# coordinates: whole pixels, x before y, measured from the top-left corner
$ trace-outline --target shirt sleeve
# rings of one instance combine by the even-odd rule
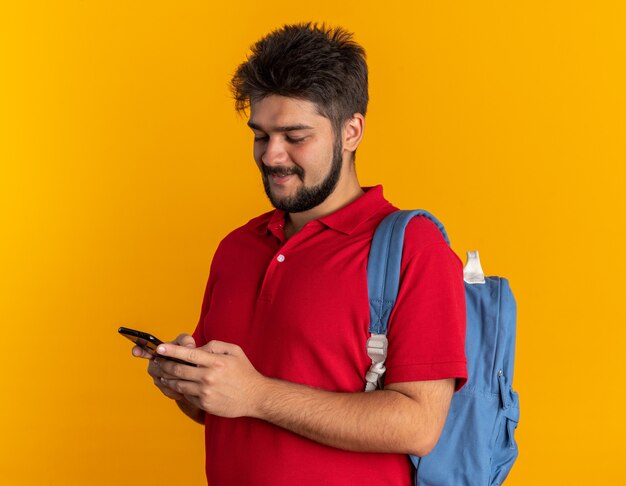
[[[434,224],[428,219],[421,217],[412,220],[407,227],[402,261],[399,294],[390,319],[388,333],[389,345],[385,383],[455,378],[457,391],[467,382],[467,370],[465,354],[465,336],[466,318],[463,267],[459,258],[447,244]]]
[[[204,346],[207,342],[204,332],[203,326],[204,318],[208,311],[208,307],[210,300],[210,288],[208,282],[206,285],[204,297],[199,320],[195,329],[192,335],[195,341],[196,347]]]

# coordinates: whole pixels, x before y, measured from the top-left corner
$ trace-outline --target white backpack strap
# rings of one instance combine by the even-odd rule
[[[372,361],[372,363],[366,375],[366,386],[365,391],[372,391],[382,386],[382,378],[385,373],[386,369],[384,364],[386,359],[388,343],[387,337],[383,334],[371,334],[367,342],[367,352]]]
[[[464,268],[464,281],[469,284],[485,284],[485,277],[481,265],[478,251],[467,251],[467,262]]]

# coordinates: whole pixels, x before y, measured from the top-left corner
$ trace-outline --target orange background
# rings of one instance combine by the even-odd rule
[[[116,334],[119,324],[144,329],[166,340],[195,327],[213,250],[228,231],[269,208],[252,157],[252,134],[234,111],[226,83],[252,42],[283,23],[315,19],[348,27],[366,48],[370,67],[371,104],[357,166],[362,184],[384,183],[387,197],[402,208],[428,208],[445,223],[458,255],[479,248],[486,273],[508,276],[519,304],[515,387],[521,395],[521,421],[517,433],[521,454],[506,484],[625,484],[626,474],[622,465],[624,351],[624,202],[626,147],[626,9],[623,2],[333,2],[322,0],[306,6],[282,1],[199,2],[61,0],[0,3],[0,298],[2,393],[0,408],[0,483],[10,485],[204,484],[202,428],[184,418],[150,383],[143,363],[130,358],[130,344]]]

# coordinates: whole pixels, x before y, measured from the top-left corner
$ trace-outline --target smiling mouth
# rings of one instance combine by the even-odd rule
[[[272,181],[277,182],[282,182],[288,179],[291,175],[296,175],[302,182],[304,177],[304,172],[301,168],[297,167],[290,168],[278,167],[268,167],[264,165],[262,167],[262,171],[265,177],[269,179],[271,177]]]
[[[287,174],[283,175],[279,174],[274,174],[270,176],[273,181],[278,183],[283,182],[292,176],[294,174]]]

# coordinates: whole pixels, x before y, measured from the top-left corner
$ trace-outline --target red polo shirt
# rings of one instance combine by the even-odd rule
[[[284,213],[277,210],[261,215],[228,235],[220,244],[213,259],[200,319],[194,337],[198,346],[215,339],[240,345],[258,372],[267,376],[333,391],[358,392],[364,389],[366,371],[371,363],[366,353],[369,319],[366,273],[367,256],[374,231],[380,221],[395,208],[384,199],[381,186],[376,186],[349,205],[328,216],[310,222],[287,241],[284,232]],[[459,387],[467,377],[464,351],[465,305],[461,262],[445,242],[435,225],[424,217],[413,219],[407,227],[398,300],[390,320],[386,383],[455,378]],[[210,486],[347,485],[408,485],[412,483],[411,466],[406,455],[347,452],[322,445],[260,420],[248,418],[227,419],[206,414],[206,471]]]

